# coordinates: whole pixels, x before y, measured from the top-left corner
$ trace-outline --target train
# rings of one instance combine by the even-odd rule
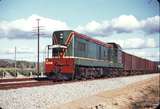
[[[52,35],[52,44],[47,46],[47,56],[45,59],[45,74],[47,77],[51,77],[53,78],[66,80],[81,79],[99,78],[104,77],[114,77],[123,76],[153,73],[157,72],[158,70],[158,66],[155,62],[135,56],[127,53],[123,51],[119,44],[113,43],[106,43],[83,34],[77,32],[72,30],[62,30],[60,31],[54,31]]]

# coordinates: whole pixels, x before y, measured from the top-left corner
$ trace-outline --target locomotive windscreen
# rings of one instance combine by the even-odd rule
[[[67,46],[66,41],[69,36],[70,35],[72,31],[70,30],[65,30],[63,31],[57,31],[53,32],[52,39],[52,45],[56,45],[55,48],[52,49],[52,56],[59,56],[60,52],[61,53],[66,55],[71,55],[67,53],[69,52],[70,53],[69,49],[70,50],[71,43],[70,46]],[[66,46],[67,47],[67,51],[65,52],[64,48],[61,46]]]
[[[64,32],[62,31],[58,31],[53,33],[53,38],[52,36],[53,40],[53,45],[58,44],[62,45],[64,40]]]

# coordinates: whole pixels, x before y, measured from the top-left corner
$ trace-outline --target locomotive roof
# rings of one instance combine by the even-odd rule
[[[110,42],[106,44],[111,44],[114,45],[112,46],[116,48],[120,48],[122,47],[118,44],[113,42]]]
[[[104,46],[108,48],[116,48],[120,47],[118,44],[114,43],[106,43],[104,42],[91,37],[77,32],[72,30],[61,30],[57,31],[53,31],[56,32],[73,32],[77,35],[75,36],[86,40],[92,42],[96,43],[96,44]]]
[[[104,46],[108,48],[112,48],[114,46],[111,45],[96,39],[92,38],[88,36],[74,31],[75,34],[77,34],[77,37],[84,39],[88,41],[96,43],[96,44]]]

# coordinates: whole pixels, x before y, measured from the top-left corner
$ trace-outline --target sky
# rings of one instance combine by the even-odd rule
[[[159,61],[159,48],[160,24],[159,5],[157,0],[0,0],[0,59],[14,59],[14,50],[16,46],[17,52],[17,60],[37,61],[37,36],[35,36],[37,23],[36,19],[39,18],[41,27],[40,46],[40,59],[42,62],[45,57],[45,51],[46,45],[51,45],[51,38],[53,31],[58,30],[66,30],[70,29],[81,33],[105,42],[114,42],[119,44],[125,52],[138,56],[155,61]]]

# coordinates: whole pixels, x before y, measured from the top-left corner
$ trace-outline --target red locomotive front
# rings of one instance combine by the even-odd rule
[[[72,58],[46,58],[45,65],[45,72],[47,76],[48,76],[52,75],[53,71],[54,73],[69,74],[73,74],[74,72],[75,67],[74,63],[74,59]]]
[[[74,58],[70,56],[71,51],[66,51],[68,50],[67,48],[71,46],[71,42],[73,37],[73,33],[69,31],[67,35],[68,36],[67,38],[65,33],[64,35],[64,33],[60,31],[61,32],[54,32],[52,37],[52,41],[53,39],[52,45],[48,45],[48,51],[47,55],[48,54],[46,59],[45,60],[45,74],[49,77],[53,77],[63,79],[69,79],[73,78],[73,76],[75,69],[75,65]],[[49,54],[51,54],[51,56],[50,58]],[[51,53],[50,52],[49,50],[51,50]]]

